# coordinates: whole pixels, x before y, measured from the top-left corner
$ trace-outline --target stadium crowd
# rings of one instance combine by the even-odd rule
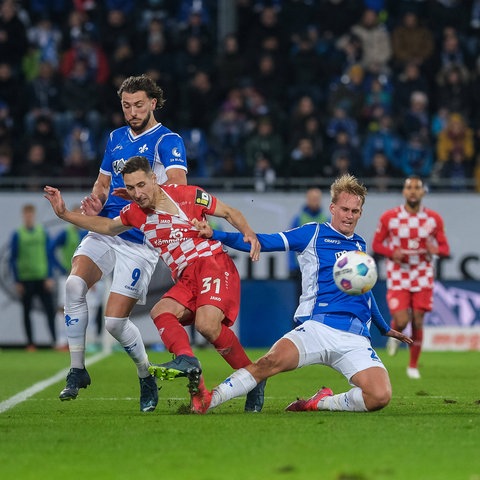
[[[220,3],[215,0],[2,0],[0,7],[0,177],[58,177],[56,184],[61,185],[61,179],[96,176],[109,131],[124,124],[116,91],[126,76],[147,73],[163,87],[167,101],[160,113],[161,120],[182,135],[186,146],[191,178],[246,177],[258,179],[261,190],[273,185],[277,178],[334,177],[347,171],[371,180],[370,188],[384,191],[392,181],[415,173],[444,189],[480,191],[480,0],[230,0],[236,27],[226,33],[219,28]]]

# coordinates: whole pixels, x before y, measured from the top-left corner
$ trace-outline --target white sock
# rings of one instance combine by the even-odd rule
[[[355,387],[347,392],[331,396],[327,396],[318,402],[317,406],[318,410],[343,411],[363,412],[367,411],[363,398],[362,390],[358,387]]]
[[[213,408],[233,398],[244,395],[251,391],[258,384],[249,371],[244,368],[242,368],[236,371],[213,390],[212,394],[212,398],[209,409]]]
[[[121,318],[109,317],[105,316],[105,327],[110,334],[119,342],[127,353],[137,366],[137,370],[139,378],[144,378],[150,375],[148,371],[149,362],[145,347],[139,330],[133,322],[127,317]]]
[[[71,363],[71,368],[76,368],[83,369],[85,365],[85,351],[86,333],[88,322],[88,308],[86,300],[87,284],[80,276],[70,275],[67,279],[65,285],[65,306],[64,310],[65,322],[65,329],[68,341]]]

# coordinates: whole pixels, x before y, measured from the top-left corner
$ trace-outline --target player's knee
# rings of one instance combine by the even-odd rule
[[[127,318],[105,317],[105,328],[114,338],[118,339],[121,335],[126,325]]]
[[[369,396],[368,401],[365,402],[367,407],[368,411],[374,411],[382,409],[388,405],[392,397],[392,393],[390,388],[386,388],[382,389],[378,389],[373,392]]]
[[[69,275],[65,283],[65,298],[66,304],[73,306],[86,302],[86,296],[88,289],[86,282],[80,277],[75,275]]]

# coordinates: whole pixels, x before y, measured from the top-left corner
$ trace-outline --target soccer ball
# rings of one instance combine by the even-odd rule
[[[348,251],[339,256],[334,265],[333,270],[333,277],[336,285],[341,291],[350,295],[360,295],[367,292],[372,289],[376,282],[378,277],[377,268],[375,261],[371,256],[364,252],[360,251]]]

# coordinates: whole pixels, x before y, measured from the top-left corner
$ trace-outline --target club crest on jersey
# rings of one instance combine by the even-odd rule
[[[211,206],[211,196],[206,192],[199,189],[197,189],[195,199],[195,204],[201,205],[207,207],[207,208]]]
[[[181,154],[177,147],[174,147],[172,150],[172,155],[177,158],[180,158],[181,156]]]
[[[113,170],[116,175],[120,174],[124,167],[126,162],[125,161],[123,158],[122,159],[116,160],[112,163]]]
[[[142,154],[149,150],[148,149],[147,144],[142,145],[144,146],[139,147],[138,151],[141,155]]]

